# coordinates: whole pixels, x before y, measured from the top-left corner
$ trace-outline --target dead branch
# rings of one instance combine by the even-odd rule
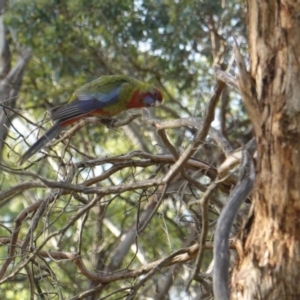
[[[255,178],[255,174],[254,165],[251,156],[246,149],[243,153],[243,159],[241,165],[240,176],[239,181],[233,190],[226,205],[225,206],[218,220],[215,236],[214,247],[214,280],[213,285],[215,300],[230,300],[229,277],[229,238],[232,225],[240,206],[247,198],[252,190]]]
[[[240,92],[239,87],[239,85],[237,79],[228,73],[220,69],[222,68],[218,65],[215,65],[214,68],[215,74],[217,79],[225,83],[230,86],[231,86],[238,92]]]
[[[54,260],[58,262],[62,260],[68,260],[73,262],[77,266],[81,273],[89,279],[96,282],[103,283],[107,283],[117,281],[121,279],[125,279],[136,278],[142,275],[149,273],[150,271],[155,272],[159,271],[160,268],[164,268],[176,264],[186,262],[196,257],[198,253],[199,249],[199,244],[195,244],[187,248],[183,248],[175,252],[163,259],[158,260],[142,266],[142,267],[132,270],[128,269],[120,271],[107,273],[101,272],[102,274],[92,272],[87,269],[82,259],[81,255],[69,252],[62,252],[46,251],[38,249],[34,249],[33,254],[35,251],[35,256],[39,256],[44,258],[48,258]],[[12,239],[8,237],[0,237],[0,246],[6,245],[10,245],[12,243]],[[213,249],[213,243],[206,243],[205,248],[206,250]],[[24,242],[19,240],[16,242],[16,246],[21,247]],[[235,249],[233,243],[230,246],[231,249]]]
[[[208,212],[208,206],[211,196],[212,193],[214,192],[218,185],[218,183],[214,182],[210,184],[203,196],[200,200],[200,204],[202,213],[202,229],[199,242],[200,248],[199,246],[199,251],[197,256],[194,270],[186,289],[190,286],[191,282],[195,279],[198,274],[200,270],[203,257],[206,244],[206,240],[208,232],[209,225]]]

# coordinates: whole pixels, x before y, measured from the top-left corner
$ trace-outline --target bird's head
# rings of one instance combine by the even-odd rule
[[[145,107],[152,107],[157,106],[161,104],[163,100],[162,93],[156,88],[152,88],[144,92],[140,92],[139,96],[139,100],[143,105]]]

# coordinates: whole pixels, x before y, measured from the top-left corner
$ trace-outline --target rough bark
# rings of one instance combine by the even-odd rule
[[[300,299],[300,289],[299,280],[300,274],[299,245],[300,233],[299,219],[300,215],[300,81],[300,1],[248,0],[248,24],[250,59],[251,64],[250,73],[256,89],[252,92],[255,96],[259,107],[260,119],[250,119],[254,125],[257,144],[257,177],[255,189],[253,196],[254,213],[241,239],[242,248],[239,252],[239,260],[233,271],[231,286],[231,299]]]

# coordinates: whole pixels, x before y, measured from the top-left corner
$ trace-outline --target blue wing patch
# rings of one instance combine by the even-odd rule
[[[51,117],[53,120],[64,121],[68,120],[84,115],[88,114],[96,110],[101,109],[107,106],[112,105],[118,102],[119,98],[119,92],[121,87],[119,86],[113,90],[109,93],[90,93],[82,91],[78,92],[76,96],[77,96],[76,100],[61,107],[55,108],[50,111]]]

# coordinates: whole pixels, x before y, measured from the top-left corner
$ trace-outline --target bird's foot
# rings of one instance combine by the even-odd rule
[[[115,122],[116,124],[118,120],[114,118],[101,118],[101,123],[107,127],[108,128],[114,128]]]

